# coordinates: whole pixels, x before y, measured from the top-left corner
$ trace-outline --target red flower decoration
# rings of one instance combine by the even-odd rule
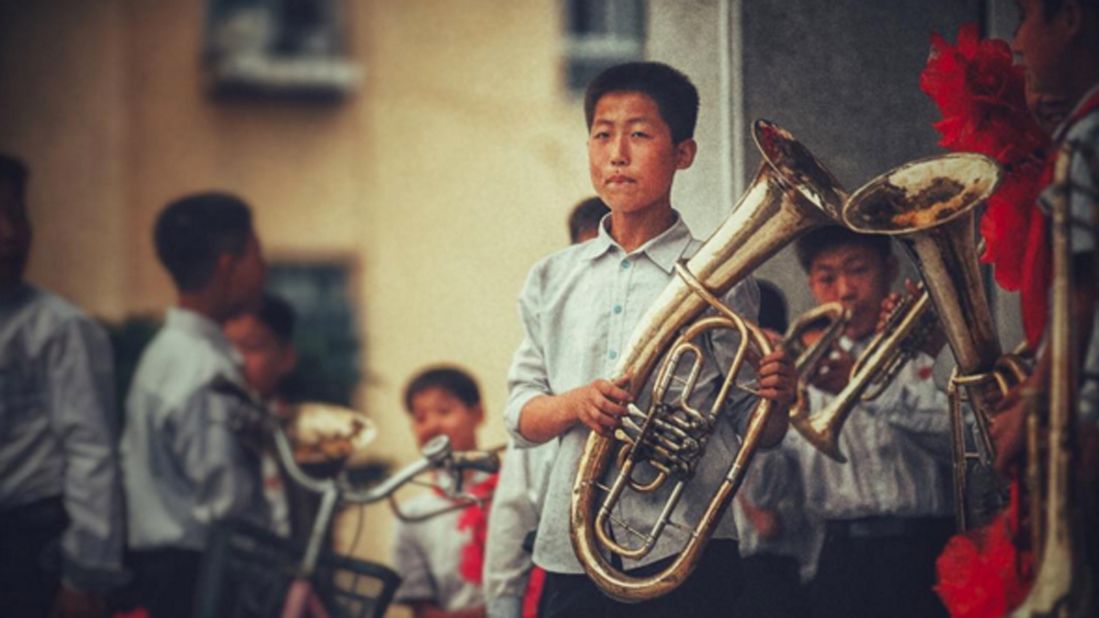
[[[1012,486],[1010,506],[985,527],[952,537],[936,562],[939,581],[935,588],[953,618],[1000,618],[1024,601],[1029,590],[1034,556],[1028,552],[1018,552],[1015,540],[1018,533],[1019,493],[1017,480]]]
[[[480,585],[482,581],[483,568],[487,535],[488,515],[488,507],[498,481],[498,474],[493,474],[485,480],[470,488],[469,492],[481,500],[480,504],[472,505],[463,510],[458,519],[457,530],[471,529],[470,541],[462,548],[459,569],[460,576],[469,583]]]
[[[971,23],[960,28],[957,44],[953,46],[938,34],[932,34],[930,58],[920,77],[920,88],[935,101],[944,118],[933,125],[942,135],[940,145],[949,150],[981,153],[996,159],[1007,172],[998,189],[990,198],[980,228],[987,247],[981,261],[993,264],[996,281],[1003,289],[1020,292],[1025,333],[1032,345],[1036,345],[1044,328],[1048,279],[1048,251],[1045,236],[1045,222],[1035,203],[1040,190],[1049,181],[1044,176],[1044,154],[1051,144],[1027,109],[1022,69],[1014,64],[1010,47],[1002,40],[979,38],[977,26]]]

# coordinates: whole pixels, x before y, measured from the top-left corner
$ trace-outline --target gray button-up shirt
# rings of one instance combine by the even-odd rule
[[[738,526],[740,554],[745,557],[758,554],[787,556],[798,560],[802,582],[812,578],[824,537],[823,523],[812,518],[806,509],[805,494],[794,441],[801,439],[792,429],[786,435],[780,447],[757,454],[734,504],[734,512]],[[780,529],[774,538],[762,538],[744,511],[745,499],[755,507],[771,511],[778,517]]]
[[[946,516],[952,513],[951,434],[947,397],[936,386],[932,378],[933,358],[920,354],[905,365],[894,380],[876,400],[856,406],[840,431],[839,448],[849,461],[844,464],[831,460],[798,436],[796,440],[808,507],[820,519],[853,519],[874,516],[898,516],[903,517]],[[834,396],[810,386],[810,410],[819,411]],[[867,340],[851,346],[851,353],[858,356]]]
[[[103,588],[119,582],[124,535],[122,498],[115,441],[117,435],[112,356],[108,339],[102,328],[70,303],[51,293],[26,285],[0,300],[0,511],[59,496],[71,521],[62,538],[64,578],[77,588]]]
[[[252,412],[243,400],[214,387],[218,382],[229,381],[246,390],[240,371],[239,357],[216,323],[193,311],[176,308],[168,310],[165,325],[142,354],[126,403],[126,421],[121,448],[129,523],[129,543],[135,550],[168,547],[204,550],[209,526],[217,519],[240,516],[265,526],[268,514],[263,492],[259,449],[249,446],[235,427]]]
[[[596,239],[558,251],[537,263],[531,270],[519,300],[519,312],[526,335],[515,354],[509,374],[509,398],[505,414],[506,425],[519,446],[532,445],[517,430],[523,406],[536,396],[559,394],[602,378],[613,378],[616,363],[640,318],[675,275],[673,270],[676,260],[691,257],[701,246],[678,216],[674,225],[628,255],[606,231],[606,218]],[[557,438],[560,448],[550,475],[534,551],[534,562],[549,572],[583,573],[569,539],[570,492],[590,429],[578,423]],[[734,457],[740,441],[736,434],[755,398],[740,392],[722,416],[671,521],[693,526]],[[706,411],[721,378],[714,362],[715,351],[721,367],[726,367],[737,336],[727,334],[704,338],[703,351],[707,361],[691,403]],[[613,513],[635,530],[648,530],[653,524],[673,483],[668,483],[661,490],[642,496],[630,493]],[[758,287],[750,277],[727,292],[723,300],[737,313],[755,322],[758,312]],[[680,552],[688,536],[680,529],[668,527],[651,553],[640,561],[625,561],[625,569],[636,568]],[[714,538],[737,538],[730,511],[718,526]],[[618,541],[634,546],[637,540],[620,525],[613,526]],[[646,410],[651,384],[639,396],[637,406]],[[617,471],[615,465],[609,465],[611,475]],[[754,379],[748,372],[743,381]]]
[[[480,586],[465,579],[460,572],[464,548],[472,542],[473,529],[459,526],[465,510],[453,510],[421,521],[413,522],[398,521],[392,553],[393,564],[402,579],[394,597],[396,603],[430,602],[448,612],[477,607],[484,604]],[[408,501],[402,508],[412,516],[437,511],[453,505],[452,499],[430,490]],[[467,480],[467,488],[485,481],[488,475],[478,474]],[[444,486],[449,485],[447,477],[441,477],[436,480]]]

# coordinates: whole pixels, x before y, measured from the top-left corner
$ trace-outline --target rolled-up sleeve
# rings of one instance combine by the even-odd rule
[[[519,422],[522,409],[529,401],[537,396],[551,394],[545,360],[545,351],[541,321],[541,269],[536,265],[528,276],[518,302],[518,311],[524,333],[523,339],[513,357],[508,376],[509,395],[505,410],[505,425],[517,448],[529,448],[539,444],[525,438],[519,431]]]
[[[105,331],[91,320],[82,317],[66,321],[48,344],[50,421],[64,454],[63,502],[71,522],[62,537],[63,576],[68,583],[80,589],[101,590],[120,584],[122,579],[122,553],[124,538],[124,516],[116,439],[117,431],[112,353]]]

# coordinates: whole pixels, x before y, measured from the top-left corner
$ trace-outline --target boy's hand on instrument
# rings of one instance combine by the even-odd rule
[[[794,369],[793,362],[782,348],[775,348],[773,351],[760,359],[758,374],[759,392],[760,396],[772,400],[780,405],[787,406],[793,403],[796,397],[796,387],[797,377]]]
[[[880,332],[885,329],[891,314],[903,300],[906,295],[915,300],[923,291],[918,283],[906,278],[905,282],[906,294],[892,292],[883,299],[878,321],[875,328],[875,332]],[[925,324],[934,324],[933,329],[924,338],[919,349],[929,356],[936,357],[946,342],[945,334],[941,327],[941,322],[937,319],[925,320]]]
[[[631,400],[630,393],[623,389],[629,384],[630,376],[623,376],[614,381],[603,379],[596,380],[589,384],[570,391],[565,395],[569,398],[578,420],[592,430],[604,436],[609,435],[618,423],[619,417],[626,413],[626,405]]]
[[[1003,474],[1009,471],[1022,454],[1026,429],[1027,403],[1023,385],[1018,385],[1010,390],[999,402],[996,408],[996,413],[989,421],[989,431],[996,453],[994,464],[995,469]]]
[[[821,390],[833,394],[837,394],[847,385],[855,359],[850,353],[834,347],[823,360],[817,365],[817,369],[809,379],[811,384]]]

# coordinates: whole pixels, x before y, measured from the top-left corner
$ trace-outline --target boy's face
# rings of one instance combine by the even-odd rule
[[[1028,102],[1032,105],[1046,98],[1060,99],[1067,97],[1076,99],[1069,69],[1071,44],[1074,37],[1074,28],[1067,16],[1066,8],[1062,7],[1047,19],[1043,11],[1042,0],[1016,0],[1019,13],[1019,20],[1012,42],[1013,51],[1018,55],[1024,68],[1028,91]]]
[[[224,330],[227,337],[241,354],[244,362],[243,370],[247,382],[260,396],[266,399],[274,395],[280,383],[295,368],[297,360],[295,351],[290,343],[281,341],[264,323],[253,314],[247,312],[229,320],[224,324]]]
[[[445,389],[438,387],[432,387],[415,394],[411,399],[411,416],[412,428],[418,444],[421,446],[434,437],[440,435],[448,436],[454,450],[471,450],[477,448],[476,428],[483,418],[483,411],[480,405],[468,406],[460,399]]]
[[[266,265],[263,257],[258,238],[253,233],[247,241],[244,252],[239,256],[228,254],[226,286],[228,297],[227,302],[231,315],[252,310],[258,307],[262,297],[266,273]]]
[[[588,142],[589,168],[592,184],[596,192],[611,209],[620,214],[638,214],[654,209],[670,209],[670,193],[675,171],[691,166],[696,149],[695,142],[689,138],[675,145],[669,127],[660,114],[657,104],[649,96],[635,92],[611,92],[602,96],[596,104]]]
[[[877,251],[867,245],[845,244],[823,250],[813,258],[809,272],[810,291],[819,304],[838,301],[853,313],[846,334],[849,338],[858,340],[871,333],[875,328],[880,312],[881,304],[888,292],[890,284],[896,273],[896,263],[892,256],[884,263]]]
[[[22,281],[31,244],[31,230],[24,204],[20,200],[12,183],[0,177],[0,289],[8,288]]]

